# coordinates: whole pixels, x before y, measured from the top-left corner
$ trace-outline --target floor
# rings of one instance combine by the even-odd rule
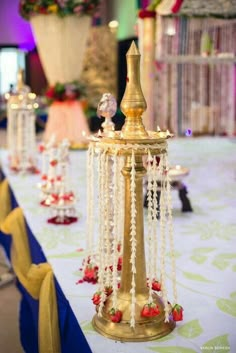
[[[18,310],[20,298],[20,295],[14,284],[14,280],[9,272],[9,268],[7,262],[6,264],[5,255],[1,247],[0,248],[0,278],[2,281],[0,279],[0,353],[22,353],[23,351],[21,346],[19,337],[18,318]],[[0,147],[4,147],[6,139],[6,134],[5,130],[0,129]]]

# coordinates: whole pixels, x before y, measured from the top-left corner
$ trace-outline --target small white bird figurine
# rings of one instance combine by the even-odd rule
[[[97,113],[98,117],[110,118],[114,116],[116,114],[117,108],[117,104],[116,100],[112,94],[108,93],[104,93],[98,105],[97,109]]]
[[[97,109],[97,113],[98,117],[104,117],[105,119],[104,123],[102,124],[103,132],[104,135],[113,135],[115,129],[114,124],[111,120],[112,117],[116,114],[117,108],[117,104],[116,100],[112,94],[108,93],[104,93],[98,105]]]

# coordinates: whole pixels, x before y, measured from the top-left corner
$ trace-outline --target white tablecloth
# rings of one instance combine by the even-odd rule
[[[184,353],[215,352],[219,353],[236,352],[236,227],[236,142],[227,138],[192,138],[174,139],[169,142],[170,160],[172,164],[179,164],[190,168],[190,175],[185,179],[194,213],[182,213],[177,191],[173,190],[172,194],[173,198],[174,228],[177,268],[177,277],[179,302],[184,308],[184,321],[177,324],[176,329],[169,335],[159,340],[141,343],[123,343],[110,340],[96,333],[92,328],[91,321],[95,311],[91,298],[96,289],[96,285],[85,283],[75,285],[81,274],[79,270],[85,254],[81,249],[85,249],[86,227],[86,151],[71,152],[72,183],[79,198],[78,205],[79,222],[68,226],[48,225],[46,221],[49,215],[49,210],[39,206],[39,191],[36,186],[39,181],[39,175],[14,175],[9,172],[7,162],[7,151],[1,150],[1,157],[2,168],[9,182],[17,201],[22,208],[26,219],[34,235],[40,244],[66,297],[69,301],[72,308],[94,353],[110,352],[119,353],[143,353],[152,351],[162,353]]]

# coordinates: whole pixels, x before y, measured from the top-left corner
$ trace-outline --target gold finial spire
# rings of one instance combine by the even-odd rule
[[[126,52],[126,56],[135,55],[139,55],[140,57],[140,53],[139,50],[136,45],[134,41],[135,40],[133,40],[129,49],[127,53]]]
[[[148,136],[142,121],[142,114],[146,109],[146,102],[141,88],[140,79],[140,54],[138,49],[134,41],[133,41],[126,55],[127,67],[126,89],[123,98],[121,102],[121,109],[125,116],[126,116],[125,123],[122,129],[123,136],[124,138],[133,139],[147,138]]]

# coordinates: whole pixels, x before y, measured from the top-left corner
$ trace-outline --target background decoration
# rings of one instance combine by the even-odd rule
[[[147,110],[144,112],[143,117],[144,124],[147,129],[151,130],[156,128],[153,123],[153,121],[148,117],[153,116],[154,112],[154,98],[153,94],[155,79],[154,71],[155,53],[155,47],[152,45],[155,41],[155,24],[156,12],[151,10],[144,10],[139,11],[138,29],[139,37],[139,47],[141,55],[141,79],[143,83],[143,91],[146,98],[147,104]]]
[[[70,96],[70,100],[73,101],[73,105],[53,103],[49,109],[44,139],[47,140],[53,132],[55,133],[57,142],[60,142],[63,138],[67,138],[73,146],[77,145],[84,142],[82,131],[88,134],[89,130],[87,122],[80,102],[76,101],[78,97],[78,91],[71,86],[80,79],[87,40],[91,23],[91,17],[95,12],[99,4],[99,0],[82,1],[79,3],[75,1],[63,2],[65,1],[37,1],[33,7],[31,1],[22,0],[20,4],[20,13],[30,20],[36,40],[38,50],[40,57],[50,88],[48,93],[53,99],[55,91],[59,87],[65,86],[65,94]],[[61,102],[61,95],[58,101]]]
[[[235,122],[235,96],[234,98],[236,50],[234,38],[236,29],[235,13],[236,9],[234,1],[208,1],[174,1],[164,0],[156,6],[156,38],[150,46],[149,51],[155,50],[155,64],[154,85],[151,97],[154,102],[153,115],[149,114],[150,124],[159,125],[164,129],[168,127],[176,134],[183,135],[187,129],[191,129],[194,134],[234,134],[236,129]],[[150,78],[147,72],[144,77],[147,82]],[[145,34],[140,32],[142,43]]]
[[[8,120],[7,129],[7,146],[9,153],[10,167],[13,171],[18,172],[27,173],[25,172],[37,173],[36,152],[35,111],[35,101],[36,95],[30,92],[30,88],[24,84],[22,70],[18,71],[17,84],[17,88],[16,93],[9,95],[7,103],[7,116]]]
[[[83,62],[83,69],[81,75],[81,81],[86,88],[86,96],[89,106],[96,108],[101,96],[105,92],[110,92],[115,97],[117,97],[117,55],[118,49],[117,45],[116,30],[107,26],[92,26],[90,30]]]

